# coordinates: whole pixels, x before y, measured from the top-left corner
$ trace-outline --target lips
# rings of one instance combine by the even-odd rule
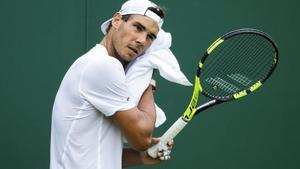
[[[128,48],[136,54],[138,54],[138,49],[137,49],[133,47],[129,46]]]

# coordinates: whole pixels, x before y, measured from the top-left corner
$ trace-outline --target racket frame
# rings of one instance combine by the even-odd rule
[[[225,34],[212,43],[210,47],[206,51],[202,57],[198,65],[194,83],[194,88],[192,97],[190,102],[187,108],[181,117],[165,132],[161,138],[161,141],[147,150],[148,154],[155,159],[157,156],[158,148],[166,145],[168,141],[174,138],[194,117],[194,116],[207,109],[217,104],[233,100],[239,99],[255,91],[262,86],[263,83],[270,77],[274,70],[278,62],[278,48],[276,44],[269,35],[259,30],[250,28],[244,28],[229,32]],[[200,74],[201,76],[201,70],[203,67],[207,58],[216,48],[222,44],[225,40],[235,36],[240,35],[241,34],[256,34],[261,36],[268,40],[273,46],[275,50],[274,59],[273,65],[267,74],[261,79],[248,88],[237,93],[229,96],[223,97],[219,97],[211,95],[202,88],[201,83]],[[199,95],[200,93],[207,97],[211,100],[197,107]]]

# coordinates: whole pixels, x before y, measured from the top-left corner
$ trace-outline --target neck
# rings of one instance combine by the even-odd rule
[[[102,40],[100,43],[102,45],[106,48],[109,55],[113,57],[114,57],[120,61],[124,68],[125,69],[129,62],[125,61],[117,52],[113,46],[112,39],[110,35],[111,34],[107,34]]]

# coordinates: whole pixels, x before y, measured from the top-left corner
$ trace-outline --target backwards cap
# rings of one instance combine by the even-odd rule
[[[121,15],[134,14],[138,14],[150,17],[152,19],[158,23],[159,27],[161,27],[163,23],[163,19],[160,18],[157,14],[147,8],[152,7],[156,7],[158,6],[154,3],[148,0],[127,0],[122,6],[119,12],[120,12]],[[102,23],[101,27],[101,31],[105,34],[107,33],[106,30],[109,25],[112,18]]]

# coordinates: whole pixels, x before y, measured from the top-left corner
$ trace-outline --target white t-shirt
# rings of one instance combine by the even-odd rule
[[[105,47],[101,45],[97,45],[87,53],[76,60],[66,74],[61,84],[55,99],[52,116],[51,145],[51,152],[50,169],[121,169],[122,165],[122,136],[120,130],[111,120],[108,116],[112,115],[117,111],[127,110],[136,106],[132,100],[130,94],[127,89],[125,73],[122,65],[116,58],[109,56]]]

